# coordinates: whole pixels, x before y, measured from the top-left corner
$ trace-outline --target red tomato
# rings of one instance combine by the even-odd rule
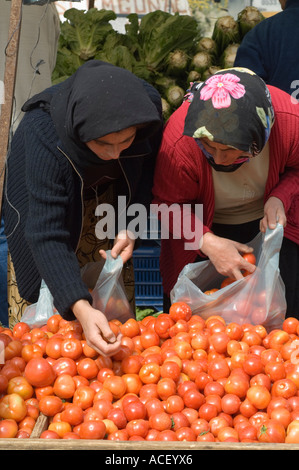
[[[60,437],[57,432],[56,432],[53,430],[46,430],[42,432],[40,436],[41,439],[60,439]]]
[[[157,413],[149,417],[149,427],[157,430],[160,431],[166,430],[170,430],[172,426],[172,422],[171,418],[169,414],[165,412],[160,412],[162,413]]]
[[[297,388],[295,384],[292,380],[286,378],[284,379],[278,380],[273,383],[271,391],[273,397],[282,397],[287,399],[297,394]]]
[[[127,387],[126,386],[126,382],[121,378],[123,377],[116,376],[113,376],[106,378],[103,384],[103,387],[106,388],[111,391],[112,395],[113,395],[114,399],[118,399],[122,397],[126,392]]]
[[[72,429],[70,424],[66,422],[62,421],[57,421],[59,422],[54,422],[50,423],[48,429],[49,431],[53,431],[58,434],[59,438],[63,438],[66,433],[72,432]]]
[[[123,402],[123,411],[128,422],[129,421],[130,421],[138,419],[145,419],[146,415],[146,407],[138,397],[136,398],[138,399],[129,402],[127,403]]]
[[[74,394],[76,389],[76,385],[74,380],[72,376],[67,374],[64,374],[60,375],[56,378],[53,386],[53,390],[55,394],[56,395],[62,399],[68,399],[72,398]]]
[[[17,376],[9,380],[7,388],[7,392],[8,394],[15,393],[19,394],[24,400],[26,400],[32,397],[34,393],[34,390],[32,386],[25,377],[21,376]]]
[[[257,433],[257,438],[259,442],[267,443],[271,443],[273,442],[277,443],[281,443],[285,442],[285,430],[284,426],[280,423],[273,419],[270,419],[266,421],[258,428]]]
[[[84,417],[84,413],[82,408],[79,406],[72,403],[70,403],[61,413],[61,417],[62,421],[68,422],[71,426],[75,426],[78,425],[83,422]]]
[[[82,359],[78,361],[77,368],[78,374],[90,380],[96,377],[97,377],[98,373],[99,373],[99,369],[94,359],[90,358],[87,357]]]
[[[83,409],[86,409],[92,406],[95,395],[95,391],[89,386],[79,386],[76,390],[73,397],[73,403],[79,406]]]
[[[27,409],[26,404],[23,398],[19,394],[15,393],[10,394],[6,395],[1,399],[0,404],[0,418],[7,419],[12,419],[18,422],[24,419],[27,413]]]
[[[259,385],[250,386],[247,392],[247,397],[252,404],[258,409],[261,410],[266,409],[269,404],[271,400],[271,394],[268,389],[264,386]]]
[[[57,396],[53,395],[54,396],[48,396],[42,397],[40,401],[39,402],[39,408],[42,413],[47,416],[53,416],[60,412],[61,411],[63,407],[63,403],[61,399]]]
[[[154,328],[156,333],[160,336],[159,337],[164,339],[169,338],[170,333],[170,329],[175,323],[173,319],[172,319],[170,315],[162,313],[157,318],[155,322]]]
[[[126,426],[126,430],[128,433],[129,437],[136,436],[138,436],[144,438],[147,436],[149,430],[150,424],[148,420],[142,419],[136,419],[128,422]]]
[[[55,371],[49,363],[45,358],[34,358],[30,359],[25,368],[24,374],[27,379],[29,383],[35,387],[45,387],[53,384],[56,376]]]
[[[255,265],[256,263],[256,258],[254,254],[252,253],[246,253],[241,256],[249,263]]]
[[[169,314],[172,319],[175,323],[179,320],[184,320],[188,322],[191,318],[192,315],[192,311],[190,306],[184,302],[176,302],[171,305],[169,310]]]
[[[81,423],[80,428],[79,435],[81,439],[103,439],[105,435],[106,431],[106,427],[103,421],[97,420],[94,421],[91,420]]]
[[[124,324],[120,325],[120,332],[121,332],[123,336],[127,336],[131,338],[140,334],[140,329],[138,321],[137,321],[134,319],[128,319]]]
[[[18,426],[17,422],[13,419],[4,419],[0,420],[0,438],[15,438],[18,432]]]
[[[27,344],[23,346],[21,353],[22,358],[27,362],[29,362],[30,359],[35,358],[39,358],[43,357],[43,352],[41,347],[37,344]]]
[[[77,367],[76,363],[73,359],[61,357],[56,360],[52,367],[57,377],[58,376],[62,374],[67,374],[72,376],[76,376],[77,374]]]

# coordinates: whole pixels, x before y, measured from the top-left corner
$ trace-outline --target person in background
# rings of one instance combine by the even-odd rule
[[[193,249],[186,250],[184,246],[187,240],[171,232],[169,239],[161,239],[160,265],[165,301],[164,311],[168,311],[170,293],[181,271],[187,264],[209,258],[219,273],[237,279],[243,278],[242,269],[251,272],[256,268],[243,258],[241,254],[250,252],[249,242],[261,231],[275,228],[278,222],[284,227],[284,236],[280,254],[280,272],[286,288],[287,314],[299,317],[298,307],[299,259],[299,107],[291,101],[289,95],[275,87],[266,85],[264,81],[250,70],[241,68],[233,68],[220,71],[202,83],[193,85],[188,99],[175,111],[166,124],[156,166],[153,191],[155,204],[165,203],[169,205],[198,204],[203,205],[203,220],[196,220],[194,209],[191,215],[191,226],[201,226],[202,235]]]
[[[299,62],[298,58],[299,40],[299,0],[279,0],[283,11],[280,12],[271,17],[264,20],[247,33],[238,49],[235,61],[234,66],[249,68],[262,78],[267,84],[272,85],[283,90],[295,99],[299,99]]]
[[[20,296],[30,302],[36,302],[42,280],[46,283],[54,299],[54,305],[62,317],[68,320],[79,319],[88,343],[100,353],[110,355],[120,348],[120,337],[115,337],[104,314],[92,307],[91,294],[81,278],[80,267],[88,262],[101,259],[103,246],[94,234],[95,208],[102,203],[113,203],[118,195],[126,197],[127,207],[137,202],[146,206],[150,205],[152,182],[156,155],[160,144],[163,124],[161,98],[153,87],[126,70],[101,61],[91,60],[82,65],[70,78],[36,95],[24,105],[25,115],[18,127],[13,139],[7,165],[6,180],[7,189],[3,204],[5,229]],[[117,231],[111,247],[112,256],[121,255],[124,265],[132,258],[135,241],[125,226],[122,231]],[[87,225],[95,244],[87,249],[80,244]]]
[[[56,64],[56,57],[60,32],[60,24],[58,12],[54,3],[48,3],[44,5],[22,5],[17,64],[11,126],[11,134],[14,133],[23,115],[21,108],[27,99],[52,85],[51,76]],[[15,315],[11,309],[7,291],[8,273],[7,256],[8,258],[7,241],[4,232],[4,224],[2,216],[0,222],[0,324],[9,326],[9,316]],[[0,79],[3,83],[4,78],[7,47],[11,38],[9,38],[9,31],[11,8],[11,1],[5,0],[0,0]],[[0,115],[1,113],[1,100],[0,102]]]

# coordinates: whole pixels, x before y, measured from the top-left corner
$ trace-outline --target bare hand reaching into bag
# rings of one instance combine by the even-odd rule
[[[72,308],[74,314],[82,326],[88,345],[95,349],[100,354],[107,356],[111,356],[120,350],[122,334],[120,334],[116,337],[110,327],[105,315],[100,311],[93,308],[87,300],[83,299],[76,301]]]
[[[242,270],[252,273],[257,268],[242,257],[242,254],[247,253],[252,253],[253,249],[247,245],[228,239],[217,236],[210,232],[203,235],[201,250],[210,260],[213,264],[218,272],[223,275],[238,280],[243,278]]]
[[[116,259],[119,254],[122,258],[124,265],[132,256],[135,243],[135,239],[132,233],[128,231],[124,230],[119,232],[115,239],[113,247],[111,250],[111,256]],[[108,258],[105,250],[100,250],[99,252],[104,259]]]

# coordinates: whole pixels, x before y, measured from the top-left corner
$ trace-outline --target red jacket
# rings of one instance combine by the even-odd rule
[[[173,114],[167,122],[156,164],[153,192],[154,196],[153,204],[182,204],[192,203],[203,205],[203,234],[211,230],[214,212],[214,191],[211,167],[193,138],[183,135],[184,123],[189,104],[186,100]],[[274,87],[269,86],[275,114],[275,121],[271,131],[269,140],[270,154],[269,172],[266,184],[264,197],[265,203],[270,196],[275,196],[283,202],[287,218],[284,236],[299,244],[299,105],[291,101],[290,95]],[[168,296],[175,283],[180,272],[186,264],[194,262],[200,250],[184,250],[185,238],[174,239],[170,233],[169,239],[161,239],[161,246],[160,267],[164,291]],[[193,214],[193,228],[195,215]]]

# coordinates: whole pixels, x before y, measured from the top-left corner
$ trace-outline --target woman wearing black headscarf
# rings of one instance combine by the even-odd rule
[[[78,69],[75,74],[61,84],[54,86],[35,96],[24,105],[25,115],[15,134],[7,161],[5,195],[3,203],[6,234],[20,296],[30,302],[36,302],[42,279],[46,283],[53,297],[55,307],[64,318],[69,320],[77,318],[81,323],[89,343],[100,352],[110,355],[119,348],[119,339],[115,338],[103,314],[91,307],[91,296],[87,287],[82,280],[77,255],[84,228],[84,210],[90,200],[105,202],[105,195],[113,185],[116,195],[126,196],[127,205],[138,202],[147,206],[150,202],[153,171],[162,131],[161,100],[155,89],[126,70],[100,61],[89,61]],[[121,236],[116,236],[112,250],[113,256],[120,255],[125,263],[131,258],[135,241],[124,227]],[[81,265],[90,260],[83,257]]]
[[[193,249],[185,249],[186,239],[170,235],[169,239],[162,239],[160,265],[166,302],[183,266],[208,257],[221,274],[237,279],[243,278],[242,270],[252,271],[256,268],[245,260],[241,255],[252,251],[248,244],[260,230],[264,233],[267,227],[273,230],[279,222],[284,228],[284,237],[280,254],[280,271],[286,287],[287,316],[299,316],[298,308],[299,258],[299,106],[292,102],[288,94],[274,87],[267,87],[262,79],[248,69],[234,68],[220,71],[202,83],[193,85],[189,97],[167,122],[157,160],[154,181],[154,202],[158,204],[178,205],[189,204],[194,208],[196,204],[203,206],[202,220],[193,210],[191,214],[191,235],[197,225],[199,229],[193,244]]]

